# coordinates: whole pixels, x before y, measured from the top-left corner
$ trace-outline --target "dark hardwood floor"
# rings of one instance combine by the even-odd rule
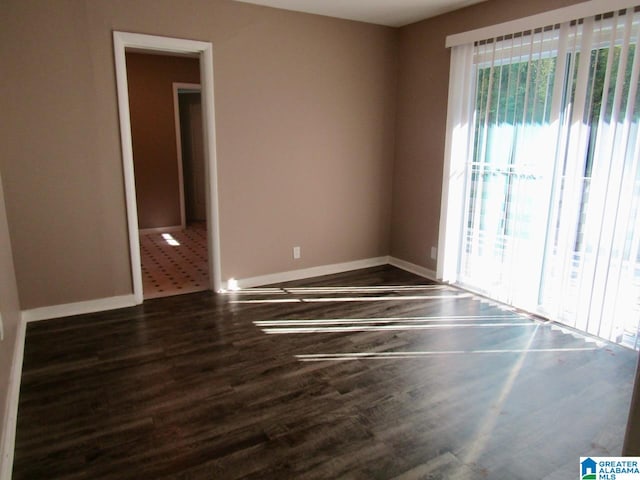
[[[392,267],[381,267],[250,291],[219,295],[208,292],[151,300],[138,307],[28,324],[20,399],[14,469],[14,479],[460,479],[576,479],[580,455],[620,455],[636,363],[636,353],[611,344],[600,344],[551,324],[527,318],[450,287],[439,286]]]

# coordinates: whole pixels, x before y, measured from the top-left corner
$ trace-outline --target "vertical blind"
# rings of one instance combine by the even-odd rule
[[[598,336],[638,348],[638,329],[640,325],[640,134],[639,49],[640,14],[632,8],[453,48],[448,126],[449,198],[453,200],[447,212],[447,249],[456,249],[454,281],[501,301],[532,311]]]

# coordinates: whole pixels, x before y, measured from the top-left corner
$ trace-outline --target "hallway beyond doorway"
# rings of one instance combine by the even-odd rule
[[[206,224],[202,222],[189,223],[185,230],[140,234],[140,242],[144,299],[148,299],[201,291],[209,289],[207,238]]]

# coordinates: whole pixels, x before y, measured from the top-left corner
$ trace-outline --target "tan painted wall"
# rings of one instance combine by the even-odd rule
[[[111,31],[119,30],[209,41],[213,43],[220,193],[222,276],[240,278],[388,254],[396,79],[396,31],[389,28],[265,8],[223,0],[112,0],[106,3],[89,0],[5,0],[0,3],[0,50],[2,106],[0,141],[4,148],[0,164],[5,179],[7,211],[13,240],[16,272],[22,306],[26,309],[132,293],[131,287]],[[290,251],[293,245],[301,245],[303,258],[294,262]]]
[[[190,58],[133,53],[127,53],[126,57],[132,136],[138,217],[139,229],[181,225],[179,179],[177,153],[173,96],[173,82],[200,84],[199,60]]]
[[[0,3],[0,61],[4,68],[0,81],[3,104],[0,135],[5,154],[0,158],[20,296],[24,309],[131,293],[111,31],[120,30],[210,41],[214,44],[215,96],[219,163],[222,276],[239,278],[389,254],[435,270],[435,262],[428,259],[429,248],[437,244],[449,60],[444,44],[446,35],[575,3],[571,0],[538,0],[531,2],[495,0],[396,30],[359,23],[277,10],[223,0],[193,0],[178,6],[173,0],[61,0],[54,2],[31,0],[6,0]],[[302,246],[302,260],[293,261],[290,247]]]
[[[400,30],[395,163],[394,168],[391,255],[436,271],[436,260],[430,259],[430,248],[438,245],[438,238],[447,107],[450,52],[445,47],[446,36],[562,7],[579,2],[575,0],[541,0],[529,1],[495,0],[473,6],[405,27]]]
[[[13,358],[16,347],[16,337],[20,316],[20,312],[9,231],[6,215],[2,181],[0,176],[0,311],[2,318],[4,333],[4,337],[0,344],[0,436],[5,431],[7,419],[5,415],[7,403],[7,397]],[[4,460],[0,458],[0,465]]]

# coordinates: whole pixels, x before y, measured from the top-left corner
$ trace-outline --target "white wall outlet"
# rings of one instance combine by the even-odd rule
[[[297,246],[293,247],[293,258],[296,259],[300,259],[301,255],[301,247]]]
[[[431,249],[431,254],[430,252],[431,259],[436,260],[437,258],[437,248],[434,246],[432,246]]]

